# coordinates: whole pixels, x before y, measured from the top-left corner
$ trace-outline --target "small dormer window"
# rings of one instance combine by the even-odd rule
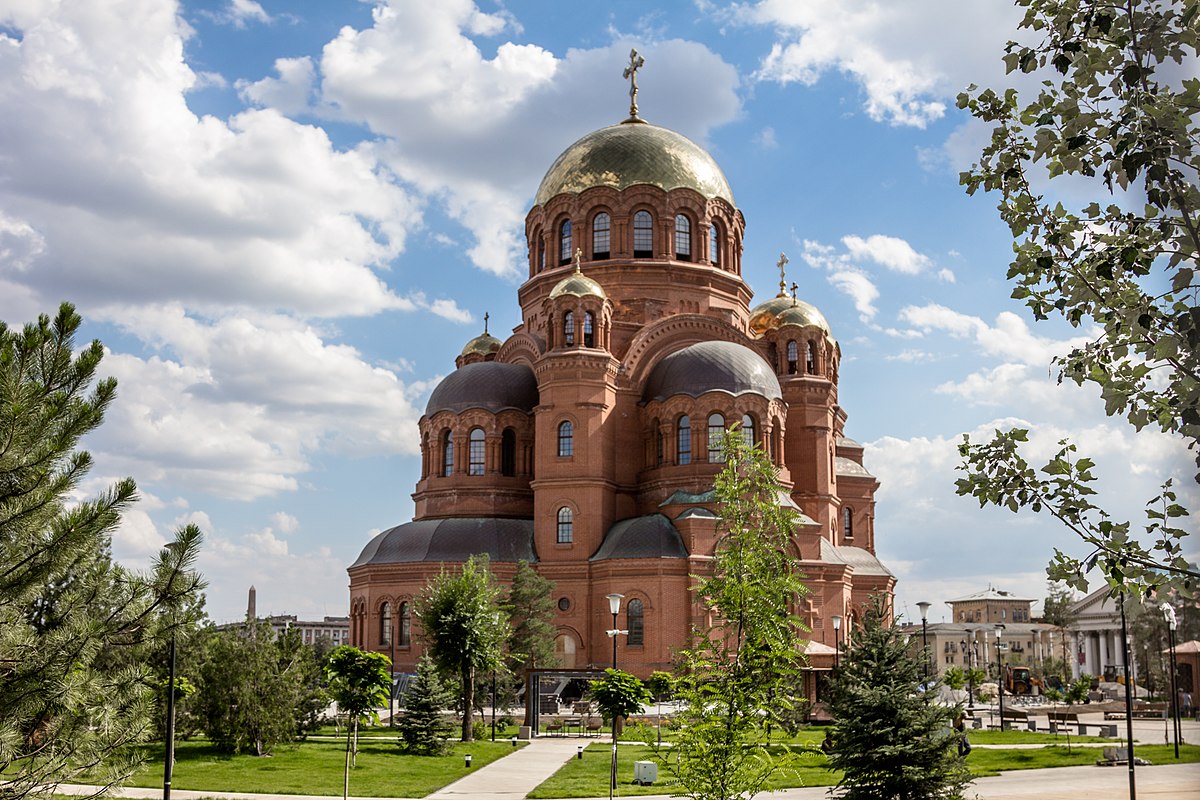
[[[569,347],[575,345],[575,329],[574,316],[572,311],[566,311],[563,317],[563,333],[564,345]]]
[[[560,229],[560,265],[564,265],[570,263],[572,256],[572,225],[569,219],[562,222]]]
[[[633,226],[633,254],[635,258],[650,258],[653,254],[653,222],[651,214],[646,210],[635,212]]]
[[[691,226],[689,218],[682,214],[675,216],[675,256],[677,260],[684,261],[692,261],[691,233]]]
[[[789,340],[786,345],[787,371],[788,374],[796,374],[798,367],[798,347],[797,342],[793,340]]]
[[[592,232],[592,259],[597,260],[609,259],[610,255],[611,227],[610,215],[605,212],[600,212],[593,217]]]
[[[806,370],[808,374],[815,374],[816,370],[815,359],[815,349],[814,345],[811,341],[806,343]]]
[[[594,314],[589,311],[584,313],[583,330],[583,346],[590,348],[595,347],[594,318]]]

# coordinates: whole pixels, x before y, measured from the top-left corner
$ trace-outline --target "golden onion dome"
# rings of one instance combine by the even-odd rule
[[[708,153],[683,135],[632,117],[621,123],[592,132],[574,143],[561,154],[543,178],[535,197],[534,205],[542,205],[559,194],[577,194],[592,187],[605,186],[621,190],[634,185],[647,184],[669,191],[679,188],[691,188],[707,198],[721,198],[734,205],[732,191],[721,169]]]
[[[472,339],[466,344],[461,353],[460,356],[477,355],[487,356],[496,353],[500,348],[503,342],[486,332]]]
[[[578,297],[594,296],[604,301],[607,297],[605,291],[597,282],[583,274],[577,262],[575,272],[558,282],[550,292],[549,297],[552,300],[565,295],[572,295]]]
[[[755,307],[751,312],[749,323],[752,333],[758,336],[785,325],[795,325],[801,327],[813,326],[821,329],[832,338],[832,332],[826,319],[818,309],[805,301],[795,299],[786,295],[780,295]]]

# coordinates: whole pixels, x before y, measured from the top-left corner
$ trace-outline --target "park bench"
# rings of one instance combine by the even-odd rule
[[[1129,760],[1129,753],[1128,748],[1105,747],[1102,752],[1102,758],[1097,760],[1097,765],[1102,766],[1114,766],[1128,764]],[[1134,764],[1140,766],[1148,765],[1152,762],[1134,755]]]

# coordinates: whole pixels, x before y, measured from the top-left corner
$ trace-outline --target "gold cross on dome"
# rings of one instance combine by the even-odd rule
[[[785,274],[785,265],[790,262],[785,253],[781,253],[777,265],[780,275],[780,287],[779,296],[786,296],[787,292],[787,288]]]
[[[798,288],[798,284],[794,281],[790,286],[791,291],[791,295],[793,302],[793,306],[796,302],[796,296]]]
[[[630,53],[630,62],[623,72],[623,77],[630,80],[630,119],[638,117],[637,95],[638,89],[636,76],[637,70],[644,66],[645,62],[644,58],[637,53],[636,49],[632,49]]]
[[[575,266],[575,270],[578,274],[581,272],[582,250],[579,248],[577,248],[574,255]]]
[[[488,324],[490,316],[488,312],[485,312],[484,318],[485,324],[484,334],[487,335],[488,333]]]

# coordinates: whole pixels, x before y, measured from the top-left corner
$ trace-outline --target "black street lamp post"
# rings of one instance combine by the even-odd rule
[[[998,671],[998,694],[999,702],[1000,730],[1005,731],[1004,714],[1004,680],[1003,655],[1002,636],[1005,624],[998,624],[996,628]]]
[[[973,696],[974,692],[973,687],[973,673],[972,675],[973,666],[971,656],[971,651],[969,650],[967,641],[964,639],[960,641],[960,645],[967,668],[968,686],[968,708],[973,709]]]
[[[836,671],[839,668],[840,664],[840,629],[843,618],[839,615],[832,615],[831,619],[835,635],[835,652],[834,665]]]
[[[612,593],[607,595],[609,606],[613,621],[612,629],[607,632],[613,641],[612,660],[612,670],[617,670],[617,635],[629,633],[618,628],[618,618],[621,601],[625,595],[617,593]],[[613,798],[616,789],[617,773],[617,758],[618,736],[616,713],[612,720],[612,747],[609,792],[609,800]]]
[[[1125,593],[1121,592],[1118,597],[1121,623],[1121,638],[1126,714],[1126,726],[1129,796],[1130,800],[1136,800],[1135,756],[1134,752],[1132,700],[1132,685],[1130,668],[1131,650],[1129,646],[1127,623],[1125,611]]]
[[[923,661],[924,693],[928,692],[929,675],[930,671],[929,666],[930,656],[927,643],[927,613],[932,603],[922,601],[916,604],[920,610],[922,626],[922,647]]]
[[[1179,694],[1177,684],[1177,676],[1175,632],[1177,625],[1177,620],[1174,608],[1168,603],[1164,602],[1160,607],[1168,626],[1170,675],[1169,686],[1171,693],[1171,701],[1168,707],[1172,716],[1172,723],[1175,757],[1179,760],[1179,744],[1181,729],[1179,710]]]

